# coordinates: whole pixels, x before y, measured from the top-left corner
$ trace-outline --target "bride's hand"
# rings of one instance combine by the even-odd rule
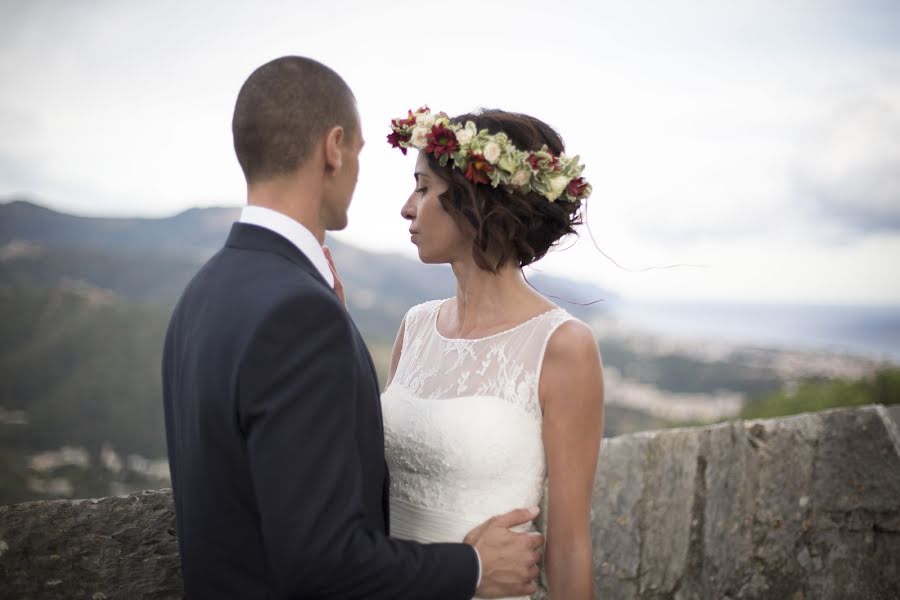
[[[537,516],[537,508],[532,509],[518,509],[490,519],[470,532],[463,541],[475,547],[481,560],[481,580],[476,592],[477,596],[483,598],[500,598],[514,596],[530,595],[536,592],[536,581],[539,571],[540,549],[544,542],[543,536],[539,533],[510,531],[512,527],[529,523]]]
[[[330,249],[326,246],[322,245],[322,249],[334,278],[334,290],[340,301],[346,306],[346,302],[344,294],[344,290],[341,279],[336,268]]]

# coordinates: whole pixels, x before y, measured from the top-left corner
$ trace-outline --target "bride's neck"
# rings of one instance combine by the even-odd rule
[[[458,325],[461,331],[474,330],[482,326],[505,321],[511,316],[511,307],[522,306],[524,300],[534,295],[526,283],[520,269],[512,264],[502,267],[497,274],[481,269],[472,260],[451,265],[456,279],[456,309]]]

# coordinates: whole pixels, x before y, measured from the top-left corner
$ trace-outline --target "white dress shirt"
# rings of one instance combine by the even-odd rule
[[[302,224],[287,216],[274,210],[259,206],[247,205],[243,209],[238,222],[259,226],[274,232],[287,239],[301,251],[312,263],[330,286],[334,288],[334,278],[322,248],[315,236]]]

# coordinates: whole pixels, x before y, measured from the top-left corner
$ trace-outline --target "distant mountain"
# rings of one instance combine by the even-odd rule
[[[105,218],[83,217],[64,214],[25,200],[14,200],[0,206],[0,246],[15,240],[26,240],[57,248],[75,248],[112,251],[118,253],[149,253],[182,260],[204,260],[221,247],[230,226],[240,212],[237,208],[191,209],[169,218]]]
[[[189,281],[197,271],[200,262],[148,253],[123,253],[89,247],[58,247],[16,240],[0,247],[0,285],[23,287],[51,287],[70,280],[82,281],[97,287],[113,291],[135,304],[149,304],[164,307],[173,305]]]
[[[66,278],[81,280],[96,286],[116,291],[134,302],[173,305],[189,280],[203,262],[222,246],[240,210],[235,208],[195,208],[169,218],[151,219],[77,217],[60,213],[23,199],[0,205],[0,285],[49,285]],[[454,293],[452,275],[446,265],[427,265],[399,255],[370,252],[329,238],[329,242],[347,289],[349,309],[362,330],[381,341],[392,340],[403,314],[411,306],[429,299],[447,297]],[[531,284],[544,293],[568,299],[591,298],[613,299],[615,295],[598,287],[540,274],[530,278]],[[593,307],[565,305],[576,316],[587,318],[606,307],[601,304]]]

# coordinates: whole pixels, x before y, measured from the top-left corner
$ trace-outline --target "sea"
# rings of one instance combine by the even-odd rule
[[[848,353],[900,364],[900,306],[847,306],[825,305],[675,303],[629,301],[616,302],[612,314],[624,322],[660,334],[689,338],[706,339],[749,345],[805,350]]]

